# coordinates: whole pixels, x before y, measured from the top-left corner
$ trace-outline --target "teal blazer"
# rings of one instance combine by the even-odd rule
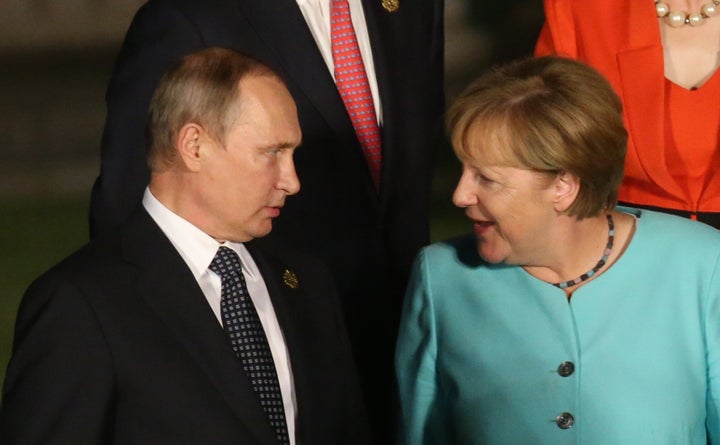
[[[632,210],[638,218],[636,232],[626,251],[609,270],[575,291],[569,303],[563,291],[526,273],[521,267],[487,264],[478,257],[472,236],[427,246],[417,257],[404,308],[396,355],[397,374],[402,408],[402,440],[409,445],[442,444],[533,445],[594,444],[669,445],[720,443],[719,419],[720,393],[720,232],[696,222],[664,214]]]

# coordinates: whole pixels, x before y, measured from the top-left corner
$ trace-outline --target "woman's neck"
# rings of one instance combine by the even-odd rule
[[[547,252],[543,264],[523,266],[526,272],[539,279],[551,283],[563,283],[580,277],[595,268],[603,256],[608,245],[609,231],[608,222],[605,212],[595,217],[578,220],[572,217],[565,217],[561,218],[556,238],[553,242],[553,249]],[[617,212],[612,212],[614,231],[613,246],[604,264],[587,278],[574,285],[569,285],[563,289],[569,297],[574,290],[605,272],[617,259],[622,253],[630,238],[634,223],[634,219],[629,215]]]
[[[701,87],[714,73],[720,65],[720,13],[703,20],[699,26],[684,25],[679,27],[671,27],[663,17],[659,19],[660,33],[663,49],[665,78],[686,89],[695,89]],[[712,1],[710,0],[665,0],[671,11],[677,11],[687,13],[697,13],[701,11],[702,6]]]

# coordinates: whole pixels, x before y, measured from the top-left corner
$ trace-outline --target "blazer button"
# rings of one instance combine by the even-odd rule
[[[557,370],[559,375],[563,377],[567,377],[573,374],[575,368],[573,362],[569,361],[565,361],[560,364]]]
[[[559,428],[563,429],[567,429],[571,428],[574,424],[574,419],[573,415],[567,412],[564,412],[556,417],[555,422]]]

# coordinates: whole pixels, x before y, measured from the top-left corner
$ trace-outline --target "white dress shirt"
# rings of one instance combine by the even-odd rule
[[[295,424],[297,409],[292,373],[286,344],[266,287],[263,278],[252,257],[242,243],[226,242],[221,244],[192,224],[170,210],[154,197],[147,187],[142,202],[145,209],[169,239],[191,271],[218,321],[222,326],[221,309],[221,277],[208,269],[220,245],[231,248],[239,255],[249,294],[254,304],[266,335],[275,365],[284,406],[290,444],[296,445],[295,434]]]
[[[332,55],[331,38],[330,5],[332,0],[296,0],[311,33],[334,80],[334,63]],[[379,126],[382,122],[382,112],[370,41],[361,0],[348,0],[350,8],[350,14],[368,79]]]

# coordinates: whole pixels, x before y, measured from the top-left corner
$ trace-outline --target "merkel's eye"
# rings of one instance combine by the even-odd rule
[[[477,176],[478,179],[482,182],[486,183],[490,183],[495,182],[486,176],[478,173]]]

